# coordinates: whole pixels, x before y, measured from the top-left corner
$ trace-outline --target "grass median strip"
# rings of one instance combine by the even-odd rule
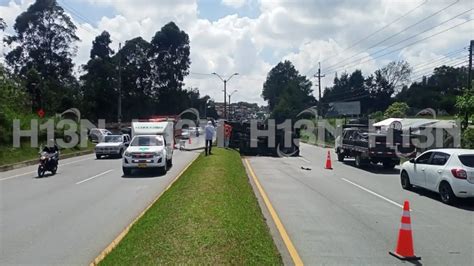
[[[250,184],[238,153],[232,150],[220,149],[213,149],[214,154],[207,157],[201,155],[172,186],[144,215],[131,229],[119,244],[101,263],[102,265],[157,264],[282,264],[281,258],[270,234]]]

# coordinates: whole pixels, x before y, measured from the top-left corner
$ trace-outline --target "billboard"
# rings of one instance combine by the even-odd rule
[[[349,102],[333,102],[329,103],[329,108],[328,108],[326,116],[331,117],[349,116],[360,115],[361,111],[360,105],[360,101],[353,101]]]

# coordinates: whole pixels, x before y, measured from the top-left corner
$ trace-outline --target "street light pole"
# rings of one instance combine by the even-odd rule
[[[230,115],[232,110],[231,103],[231,96],[236,92],[238,91],[236,90],[234,90],[231,94],[230,92],[228,96],[229,98],[228,102],[229,108],[229,115]]]
[[[228,81],[230,81],[231,78],[236,75],[239,75],[239,73],[235,73],[230,76],[226,79],[222,78],[220,75],[215,72],[211,73],[216,76],[223,81],[224,85],[224,119],[227,119],[227,96],[226,85]]]

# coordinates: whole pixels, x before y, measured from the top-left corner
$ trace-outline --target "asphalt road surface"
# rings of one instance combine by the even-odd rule
[[[183,151],[175,150],[172,167],[164,177],[150,172],[143,172],[133,177],[122,177],[121,159],[107,159],[95,160],[95,154],[61,160],[57,174],[40,179],[36,178],[37,165],[0,173],[0,265],[14,264],[71,265],[85,265],[89,263],[131,222],[157,197],[178,174],[185,167],[197,156],[199,151]],[[194,137],[192,145],[186,144],[187,149],[203,145],[203,140],[197,141]]]
[[[449,206],[442,203],[436,194],[421,190],[406,191],[401,188],[398,169],[386,170],[377,167],[366,170],[358,169],[350,161],[342,163],[335,161],[335,154],[331,148],[333,170],[324,169],[326,153],[328,149],[302,144],[301,157],[284,158],[268,157],[248,157],[250,164],[279,216],[299,255],[306,265],[395,265],[404,264],[387,253],[395,249],[404,199],[410,201],[412,225],[416,255],[422,257],[421,264],[430,265],[474,265],[474,207],[473,200],[464,200],[457,206]]]

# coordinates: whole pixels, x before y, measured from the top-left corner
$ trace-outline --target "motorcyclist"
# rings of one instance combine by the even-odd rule
[[[57,165],[59,158],[59,149],[54,139],[49,139],[51,140],[48,140],[47,144],[43,149],[42,151],[47,153],[50,158],[54,161],[55,165]]]

